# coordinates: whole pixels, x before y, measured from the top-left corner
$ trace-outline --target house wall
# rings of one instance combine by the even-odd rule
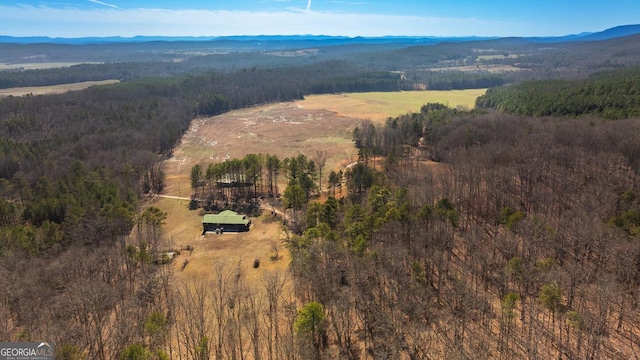
[[[203,234],[207,232],[214,232],[217,230],[222,228],[226,232],[242,232],[249,231],[251,223],[245,226],[241,224],[221,224],[207,223],[203,223]]]

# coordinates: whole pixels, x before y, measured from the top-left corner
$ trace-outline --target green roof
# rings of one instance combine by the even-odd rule
[[[246,216],[238,214],[235,212],[230,210],[226,210],[217,214],[210,214],[204,215],[202,222],[204,223],[219,224],[249,225],[249,221]]]

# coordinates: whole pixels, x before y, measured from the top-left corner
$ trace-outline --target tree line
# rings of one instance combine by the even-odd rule
[[[285,206],[297,210],[299,231],[287,233],[285,243],[292,256],[291,270],[294,288],[287,290],[278,274],[266,287],[278,302],[270,308],[281,317],[276,324],[266,316],[262,325],[256,325],[254,307],[259,298],[239,280],[233,280],[232,267],[216,268],[222,282],[180,296],[204,296],[208,304],[220,304],[219,294],[237,304],[224,310],[192,312],[216,326],[183,337],[182,354],[193,360],[212,353],[218,357],[241,356],[243,348],[247,358],[262,358],[261,354],[292,359],[356,358],[518,358],[551,356],[561,358],[629,358],[639,350],[637,345],[638,269],[635,263],[640,255],[637,187],[640,147],[637,120],[606,121],[595,118],[578,120],[540,119],[479,112],[462,112],[437,104],[426,104],[421,112],[392,119],[379,129],[368,123],[369,139],[359,130],[354,138],[360,149],[385,143],[383,134],[396,134],[394,147],[382,147],[377,156],[362,157],[345,175],[349,189],[342,197],[329,196],[325,202],[308,201],[300,189],[297,166],[280,168],[290,181],[284,191]],[[211,167],[246,175],[254,154]],[[422,131],[395,132],[400,123],[422,118]],[[174,329],[197,329],[197,317],[184,317]],[[196,297],[190,302],[177,302],[182,310],[197,309]],[[439,164],[428,160],[432,152],[439,153]],[[260,188],[269,189],[268,180]]]
[[[592,115],[609,119],[622,119],[640,116],[640,103],[637,95],[640,90],[640,68],[634,67],[599,73],[586,80],[541,80],[526,82],[516,85],[489,89],[486,94],[477,100],[477,106],[494,108],[501,112],[531,116],[555,116],[576,117]]]
[[[338,60],[326,63],[287,68],[247,69],[229,74],[211,73],[146,79],[59,95],[2,98],[0,107],[0,283],[5,290],[0,296],[0,338],[30,341],[53,338],[60,358],[210,358],[252,357],[267,353],[269,358],[400,358],[540,357],[545,356],[598,358],[613,357],[621,350],[627,359],[638,350],[638,205],[639,131],[636,120],[608,122],[595,118],[566,121],[453,110],[439,104],[427,104],[420,113],[390,119],[383,128],[364,122],[353,135],[362,159],[346,173],[349,196],[308,203],[305,181],[314,184],[309,158],[281,168],[289,182],[282,195],[296,218],[296,229],[285,241],[293,256],[294,298],[287,296],[280,274],[264,281],[267,298],[247,290],[233,265],[216,267],[216,283],[173,292],[168,283],[172,273],[158,247],[166,214],[154,208],[137,211],[142,194],[161,191],[164,183],[158,160],[168,155],[194,116],[215,114],[243,106],[296,99],[332,79],[341,86],[362,86],[345,80],[357,73]],[[266,157],[258,179],[254,158],[212,167],[212,182],[240,181],[251,186],[214,188],[214,198],[280,193]],[[195,190],[207,191],[206,171],[201,169]],[[369,72],[373,86],[390,80]],[[254,311],[266,303],[268,312]],[[177,349],[169,340],[180,339]]]
[[[638,63],[636,36],[603,41],[576,43],[540,43],[532,40],[514,38],[479,41],[428,43],[411,47],[406,41],[384,44],[355,44],[317,47],[311,56],[278,56],[283,47],[290,46],[292,55],[296,52],[295,46],[315,46],[310,43],[300,42],[267,44],[226,41],[216,43],[194,42],[74,45],[36,44],[27,45],[0,44],[3,61],[12,64],[30,58],[35,62],[86,62],[67,68],[28,70],[23,69],[0,71],[0,88],[52,85],[74,82],[114,79],[125,81],[156,76],[168,77],[212,71],[230,73],[247,69],[275,69],[296,67],[338,61],[346,68],[356,71],[336,75],[340,77],[352,77],[355,73],[400,71],[406,74],[403,89],[413,89],[419,83],[430,89],[441,90],[490,87],[534,79],[583,79],[592,73],[620,68]],[[512,71],[495,74],[488,73],[480,68],[467,72],[451,71],[452,66],[505,65],[525,71]],[[333,84],[323,83],[321,91],[329,91]],[[349,80],[350,86],[358,88],[358,82]],[[481,59],[482,54],[492,55]],[[271,45],[274,51],[267,52]]]
[[[637,353],[639,271],[640,247],[638,241],[638,180],[640,143],[637,119],[610,121],[594,118],[577,120],[545,119],[487,113],[457,113],[450,109],[441,121],[423,122],[430,112],[446,110],[432,103],[423,112],[392,119],[381,129],[368,123],[353,135],[360,150],[370,147],[387,158],[361,157],[362,166],[371,167],[377,162],[374,180],[362,196],[350,196],[337,202],[335,217],[322,218],[322,205],[308,204],[305,230],[289,240],[297,298],[303,303],[317,302],[323,305],[325,318],[316,338],[308,343],[318,358],[496,358],[511,359],[550,356],[561,358],[625,358]],[[385,146],[385,134],[396,134],[394,146]],[[439,154],[439,164],[428,160],[433,152]],[[396,131],[402,123],[409,125],[406,131]]]
[[[359,157],[366,162],[380,155],[386,157],[384,164],[390,164],[399,158],[413,152],[414,147],[426,150],[430,155],[431,159],[439,160],[438,149],[433,146],[436,138],[443,125],[447,123],[453,118],[465,118],[483,112],[478,110],[464,111],[450,108],[442,104],[436,103],[429,103],[422,106],[420,112],[402,115],[394,118],[388,118],[384,126],[376,128],[371,121],[365,120],[353,130],[352,137],[355,147],[359,149]],[[371,163],[375,167],[375,160]]]
[[[275,155],[267,154],[249,154],[241,159],[228,159],[219,163],[211,163],[206,166],[199,164],[194,165],[191,170],[191,186],[194,191],[194,198],[204,201],[204,207],[209,210],[231,209],[242,210],[250,213],[260,211],[258,200],[265,197],[274,198],[282,198],[286,208],[292,208],[293,212],[300,210],[302,206],[325,191],[332,195],[336,195],[336,189],[340,189],[343,181],[343,172],[332,170],[327,174],[323,175],[327,155],[325,151],[318,151],[310,158],[303,154],[282,159]],[[323,187],[323,177],[327,179]]]
[[[146,194],[162,192],[165,180],[159,162],[168,156],[194,117],[221,113],[232,109],[270,102],[299,99],[317,83],[326,83],[329,78],[355,74],[333,62],[313,66],[273,69],[247,69],[230,74],[206,73],[165,78],[148,78],[57,95],[0,98],[0,272],[4,291],[0,299],[1,338],[17,340],[53,339],[61,358],[87,357],[97,359],[117,358],[138,350],[134,345],[144,343],[146,349],[161,357],[165,348],[158,345],[165,336],[163,323],[173,321],[167,304],[170,273],[158,248],[164,216],[158,209],[140,212],[140,198]],[[37,312],[33,308],[50,310]],[[343,79],[338,83],[349,86]]]

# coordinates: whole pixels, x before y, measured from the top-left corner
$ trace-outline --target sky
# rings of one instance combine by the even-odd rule
[[[0,0],[0,35],[13,36],[81,37],[183,36],[282,35],[381,36],[557,36],[600,31],[616,26],[640,23],[640,0],[539,0],[535,1],[499,0],[219,0],[10,0]]]

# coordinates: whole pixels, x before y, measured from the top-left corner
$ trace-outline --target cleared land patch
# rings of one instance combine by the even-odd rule
[[[42,62],[40,63],[13,63],[9,64],[5,63],[0,63],[0,71],[5,70],[35,70],[57,68],[61,68],[84,64],[102,64],[99,62]]]
[[[271,52],[266,54],[276,56],[283,57],[289,57],[310,56],[314,56],[319,54],[319,49],[305,49],[303,50],[287,51]]]
[[[272,104],[233,111],[219,116],[193,119],[189,129],[174,151],[174,156],[163,164],[166,177],[165,195],[189,197],[192,192],[190,185],[190,170],[196,164],[206,165],[234,158],[241,158],[250,153],[268,153],[283,158],[303,154],[312,159],[318,149],[327,153],[323,185],[330,170],[339,170],[355,160],[357,152],[351,140],[353,130],[365,118],[381,124],[388,118],[411,112],[417,112],[423,104],[434,102],[440,102],[452,107],[472,108],[477,96],[484,94],[485,90],[469,90],[465,91],[436,91],[385,93],[367,93],[309,96],[304,100],[295,102]],[[219,235],[211,234],[201,237],[203,212],[187,210],[188,200],[160,199],[153,205],[168,213],[165,226],[165,237],[175,245],[192,245],[195,249],[191,255],[184,251],[174,262],[176,278],[187,281],[191,278],[200,278],[209,274],[213,261],[241,262],[242,271],[248,274],[257,274],[266,269],[286,268],[289,262],[281,243],[280,220],[271,216],[270,211],[258,219],[253,219],[252,229],[247,233]],[[286,257],[273,264],[269,259],[274,244],[280,247],[280,255]],[[250,266],[256,256],[261,259],[260,271],[255,271]],[[282,174],[280,192],[284,191],[284,178]],[[180,271],[184,261],[189,259],[189,265]]]
[[[431,92],[381,93],[311,96],[302,101],[273,104],[238,110],[214,117],[193,119],[189,129],[173,152],[174,156],[163,164],[167,176],[164,194],[189,198],[192,192],[190,185],[190,169],[198,163],[204,166],[232,158],[241,158],[250,153],[271,153],[281,158],[296,156],[301,153],[312,159],[317,150],[326,151],[327,161],[324,170],[323,187],[330,169],[341,170],[356,159],[357,152],[351,139],[353,129],[366,119],[382,122],[387,118],[418,110],[422,105],[431,102],[441,102],[453,107],[460,106],[469,107],[483,91],[473,91],[466,94],[459,92]],[[164,228],[164,237],[174,248],[183,249],[171,265],[173,282],[177,288],[192,287],[204,281],[211,285],[215,281],[217,268],[222,264],[246,284],[248,291],[266,300],[267,280],[279,274],[286,274],[291,258],[283,243],[286,236],[282,227],[282,213],[276,208],[276,215],[272,214],[268,205],[259,217],[251,219],[253,224],[249,232],[226,234],[209,233],[202,237],[202,210],[189,210],[189,201],[176,198],[158,198],[152,204],[167,213]],[[294,303],[291,278],[285,278],[280,307]],[[268,312],[267,302],[263,302],[259,310],[263,315]],[[284,191],[285,178],[283,173],[280,179],[280,194]],[[286,325],[282,319],[281,330],[285,334]],[[255,258],[260,260],[259,267],[255,267]]]
[[[165,162],[164,167],[167,178],[166,195],[189,196],[191,192],[190,185],[190,170],[196,164],[206,165],[232,158],[241,158],[250,153],[268,153],[283,158],[304,154],[311,158],[318,150],[326,151],[328,156],[324,176],[332,169],[338,170],[354,161],[357,152],[351,140],[353,130],[366,118],[381,125],[388,118],[411,112],[418,112],[423,104],[437,102],[453,107],[472,108],[477,97],[485,93],[484,89],[458,91],[425,91],[386,93],[355,93],[331,95],[312,95],[301,101],[273,104],[238,110],[214,117],[193,119],[189,129],[174,151],[174,156]]]
[[[354,93],[331,95],[310,95],[303,101],[297,102],[298,106],[305,109],[324,109],[335,112],[341,116],[353,117],[361,119],[368,119],[377,123],[383,122],[389,117],[393,117],[412,112],[419,112],[423,105],[436,102],[444,104],[450,107],[459,107],[470,109],[474,107],[476,98],[484,94],[487,89],[472,89],[468,90],[436,91],[425,91]]]
[[[249,281],[257,280],[266,272],[280,268],[286,268],[290,261],[288,253],[284,248],[280,237],[281,219],[273,216],[267,210],[263,216],[253,219],[253,227],[249,232],[220,234],[208,233],[203,237],[201,220],[204,213],[200,210],[188,210],[189,201],[172,199],[160,199],[153,205],[168,213],[165,223],[165,237],[171,240],[171,246],[178,249],[182,248],[181,254],[174,259],[174,279],[188,283],[194,280],[204,279],[211,275],[214,263],[224,263],[229,266],[234,267],[238,266]],[[277,247],[280,258],[274,262],[271,258],[275,253],[274,247]],[[257,270],[253,268],[253,263],[256,258],[260,259],[260,266]],[[188,245],[192,247],[194,251],[184,250]],[[185,259],[189,263],[182,269]]]
[[[517,54],[510,54],[504,55],[500,54],[496,54],[494,55],[480,55],[477,57],[478,61],[490,61],[494,60],[511,59],[516,59],[525,55]]]
[[[38,95],[47,95],[64,93],[70,91],[79,91],[93,86],[114,84],[119,82],[119,80],[105,80],[101,81],[91,81],[56,85],[35,87],[26,87],[14,88],[0,89],[0,97],[13,96]]]
[[[448,71],[470,72],[479,73],[493,73],[493,74],[509,72],[522,71],[527,70],[522,68],[521,68],[510,65],[492,64],[479,64],[475,65],[461,66],[441,67],[424,69],[423,71],[437,72]]]

